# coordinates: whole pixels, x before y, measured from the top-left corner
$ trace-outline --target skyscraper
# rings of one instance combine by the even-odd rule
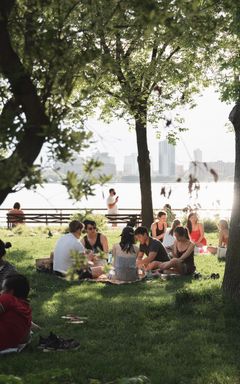
[[[159,174],[163,176],[175,176],[175,146],[171,144],[169,144],[167,140],[165,140],[159,142]]]
[[[124,157],[124,170],[123,168],[124,175],[138,175],[138,167],[137,158],[137,154],[133,153],[133,154],[128,155]]]

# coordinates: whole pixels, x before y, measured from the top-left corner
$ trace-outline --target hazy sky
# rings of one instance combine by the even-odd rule
[[[233,105],[228,105],[219,101],[218,96],[213,89],[209,89],[204,92],[202,96],[196,99],[197,107],[191,110],[185,109],[183,116],[185,119],[185,126],[189,127],[189,131],[182,133],[176,147],[176,164],[183,164],[185,169],[193,156],[193,150],[197,148],[201,149],[203,153],[203,161],[215,161],[219,160],[228,161],[234,161],[234,132],[229,132],[225,125],[228,121],[228,117]],[[96,149],[106,152],[115,157],[115,159],[118,169],[122,169],[124,156],[137,151],[135,134],[134,130],[130,132],[128,126],[124,120],[116,120],[108,125],[91,118],[88,122],[88,126],[94,133],[97,143],[93,145],[92,150]],[[153,129],[149,129],[148,140],[154,171],[158,169],[158,144],[159,142]]]

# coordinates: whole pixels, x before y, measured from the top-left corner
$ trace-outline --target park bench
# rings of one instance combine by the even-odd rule
[[[7,228],[9,229],[15,226],[13,225],[26,223],[27,224],[43,224],[47,225],[54,224],[68,224],[73,214],[71,213],[62,213],[64,212],[56,213],[43,212],[41,213],[24,213],[24,216],[10,213],[7,213]],[[123,224],[127,225],[128,223],[132,223],[138,226],[141,224],[141,214],[125,214],[121,214],[113,215],[106,214],[105,216],[109,224]]]

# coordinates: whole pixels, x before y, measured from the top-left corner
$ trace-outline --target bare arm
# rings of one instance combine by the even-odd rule
[[[219,236],[219,241],[218,246],[221,247],[223,242],[223,233],[224,232],[220,231]]]
[[[140,260],[143,258],[144,254],[144,252],[140,251],[139,251],[137,255],[137,259]]]
[[[144,259],[142,261],[144,265],[147,265],[154,260],[157,254],[157,252],[150,252],[148,256],[149,257],[147,257]]]
[[[177,257],[177,250],[176,241],[175,241],[173,246],[172,257],[175,258]]]
[[[195,244],[191,242],[190,242],[188,247],[186,251],[185,250],[184,254],[178,259],[183,262],[186,258],[187,259],[194,250]]]
[[[106,253],[110,252],[109,251],[109,249],[107,237],[101,234],[100,239],[101,245],[102,243],[103,251]]]

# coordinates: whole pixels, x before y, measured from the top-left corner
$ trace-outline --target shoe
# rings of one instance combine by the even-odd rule
[[[71,339],[64,339],[60,337],[59,337],[51,332],[48,338],[44,339],[45,338],[41,338],[41,350],[42,348],[43,352],[54,351],[75,350],[80,347],[80,343]]]

